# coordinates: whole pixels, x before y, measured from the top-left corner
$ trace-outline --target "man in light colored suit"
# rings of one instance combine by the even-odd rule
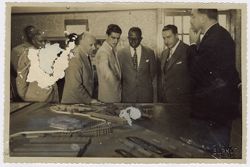
[[[79,35],[78,36],[75,41],[76,46],[72,51],[74,57],[70,59],[69,66],[66,71],[65,78],[65,83],[62,98],[62,103],[80,103],[89,104],[98,103],[98,101],[97,100],[92,98],[93,94],[93,88],[94,86],[92,66],[91,61],[89,56],[93,49],[94,49],[95,37],[88,33],[83,33]]]
[[[98,88],[98,100],[108,103],[121,102],[121,76],[120,67],[117,56],[117,52],[116,47],[119,41],[122,32],[121,28],[117,25],[113,24],[110,24],[107,28],[106,35],[107,33],[107,38],[97,52],[96,57],[96,64],[98,80],[99,87]]]
[[[140,28],[136,27],[131,27],[128,33],[128,38],[130,46],[123,49],[119,51],[118,56],[121,68],[122,80],[122,102],[129,103],[144,103],[153,102],[154,96],[154,88],[153,83],[156,78],[156,64],[155,55],[153,50],[144,46],[140,44],[142,39],[142,33]]]
[[[178,28],[174,25],[168,25],[163,28],[162,32],[162,36],[164,41],[164,43],[167,48],[162,52],[161,59],[161,67],[160,65],[161,71],[157,74],[160,74],[160,81],[158,84],[158,96],[160,102],[169,103],[188,103],[190,98],[190,76],[188,71],[187,58],[187,50],[189,46],[181,41],[178,37]]]

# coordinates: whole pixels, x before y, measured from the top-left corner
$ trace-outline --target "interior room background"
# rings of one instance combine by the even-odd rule
[[[89,11],[86,9],[82,10],[79,7],[77,10],[65,8],[61,8],[57,10],[48,7],[46,8],[27,8],[28,10],[24,8],[16,8],[12,8],[11,27],[11,48],[23,42],[24,38],[22,33],[24,28],[28,25],[34,25],[44,31],[46,37],[50,40],[55,41],[65,39],[64,32],[67,28],[67,25],[72,25],[79,29],[81,25],[85,30],[89,31],[96,36],[97,39],[104,40],[105,38],[105,32],[108,25],[112,23],[117,24],[122,28],[122,33],[119,48],[126,46],[128,44],[127,35],[129,29],[133,26],[137,26],[141,28],[143,37],[142,44],[143,44],[153,49],[159,58],[161,52],[164,48],[161,32],[164,25],[171,24],[175,24],[178,28],[180,39],[189,44],[190,13],[192,9],[154,9],[120,10],[104,10]],[[241,10],[229,9],[225,10],[219,10],[219,23],[229,31],[236,43],[236,63],[237,69],[241,74]]]

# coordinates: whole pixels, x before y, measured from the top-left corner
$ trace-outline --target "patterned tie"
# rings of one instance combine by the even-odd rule
[[[168,65],[170,61],[172,52],[172,49],[169,49],[167,56],[166,54],[166,59],[164,67],[164,73],[166,74],[168,69]]]
[[[137,70],[137,57],[136,48],[134,48],[133,62],[133,67],[134,65],[135,70]]]
[[[115,58],[116,53],[115,55],[115,51],[113,47],[112,49],[112,52]]]
[[[115,59],[116,63],[118,63],[116,55],[116,51],[113,47],[112,49],[113,55]]]
[[[168,55],[167,61],[169,61],[170,60],[173,53],[172,52],[172,48],[171,48]]]

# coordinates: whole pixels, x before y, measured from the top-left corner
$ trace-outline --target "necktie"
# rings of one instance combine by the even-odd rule
[[[172,50],[171,48],[166,56],[168,56],[165,58],[167,58],[165,62],[164,69],[164,73],[166,74],[167,73],[168,65],[169,64],[172,52]]]
[[[116,63],[118,63],[117,56],[116,58],[116,53],[115,49],[112,48],[113,55],[115,59]]]
[[[112,51],[115,58],[116,60],[116,53],[114,49],[112,47]]]
[[[134,49],[133,61],[133,65],[135,69],[136,71],[137,69],[137,55],[135,47]]]
[[[171,59],[172,53],[172,48],[171,48],[168,55],[167,61],[169,61]]]
[[[92,70],[92,65],[91,60],[89,55],[87,55],[89,63],[89,64]]]

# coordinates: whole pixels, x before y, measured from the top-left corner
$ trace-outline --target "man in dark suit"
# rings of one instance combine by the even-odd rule
[[[188,45],[179,40],[177,27],[174,25],[168,25],[163,28],[162,32],[162,36],[165,44],[167,48],[162,52],[161,59],[161,63],[160,67],[161,69],[159,73],[160,75],[160,84],[161,84],[158,88],[159,101],[166,103],[188,103],[190,98],[190,78],[187,66],[187,54]]]
[[[141,103],[153,102],[154,94],[153,82],[155,81],[156,77],[156,64],[154,51],[140,44],[142,39],[142,33],[140,28],[136,27],[131,27],[128,33],[128,38],[130,46],[122,49],[118,53],[118,58],[120,63],[122,80],[122,102]]]
[[[217,10],[210,9],[198,9],[192,11],[191,23],[192,29],[190,33],[190,39],[191,45],[189,49],[190,55],[190,70],[193,81],[193,85],[195,98],[195,106],[197,113],[194,113],[198,116],[219,120],[224,122],[231,117],[235,117],[235,110],[236,112],[235,104],[238,100],[238,93],[237,86],[239,83],[239,77],[235,65],[235,44],[229,32],[218,24],[217,19]],[[204,35],[200,43],[197,45],[201,33],[205,34]]]
[[[218,133],[214,132],[213,137],[216,141],[220,141],[224,144],[229,144],[229,137],[231,122],[236,116],[238,111],[239,93],[237,86],[240,82],[238,74],[235,65],[235,44],[231,36],[228,31],[219,25],[217,21],[218,15],[217,9],[193,9],[191,19],[190,41],[191,45],[188,50],[189,54],[189,62],[190,72],[192,79],[192,86],[194,98],[192,98],[192,107],[193,111],[192,116],[198,120],[204,120],[211,123],[208,124],[214,128]],[[201,32],[204,35],[200,43],[199,41]]]

